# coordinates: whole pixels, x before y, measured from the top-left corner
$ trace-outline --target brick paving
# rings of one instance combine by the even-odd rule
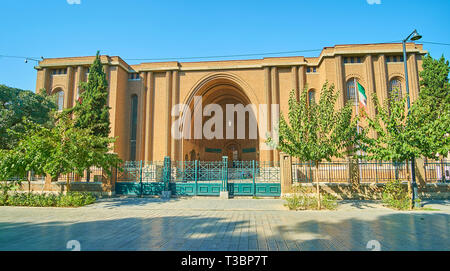
[[[450,216],[450,201],[432,201],[427,206],[441,211],[427,211],[399,212],[385,208],[374,202],[342,202],[337,211],[288,211],[283,205],[284,201],[279,199],[238,199],[222,200],[215,198],[192,198],[164,200],[152,198],[115,198],[102,200],[93,205],[80,208],[46,208],[0,207],[0,250],[44,250],[65,251],[68,240],[76,240],[81,244],[81,250],[205,250],[271,251],[348,250],[367,251],[366,245],[371,239],[379,242],[382,250],[450,250],[449,234]]]

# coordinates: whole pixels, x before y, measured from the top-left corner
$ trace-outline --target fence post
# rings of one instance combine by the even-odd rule
[[[194,193],[196,197],[198,194],[198,160],[195,160],[194,165],[195,186],[195,190]]]
[[[164,189],[162,192],[162,198],[165,199],[169,199],[171,196],[170,184],[171,176],[171,161],[170,157],[166,156],[167,157],[164,157],[163,179],[164,185]]]
[[[353,185],[359,186],[360,182],[359,165],[358,160],[353,158],[354,157],[349,157],[349,166],[350,176],[349,174],[350,179],[350,183]]]
[[[224,199],[228,199],[229,198],[228,183],[228,158],[227,156],[223,156],[222,159],[223,163],[222,168],[222,188],[220,194],[220,198]]]
[[[143,189],[142,174],[142,159],[139,164],[139,174],[140,190],[140,195],[142,198],[143,194]]]
[[[378,160],[375,160],[375,183],[378,184]]]
[[[414,165],[416,174],[416,179],[420,186],[424,186],[426,183],[426,177],[425,162],[423,158],[416,158],[415,161]]]
[[[280,169],[281,193],[282,195],[288,193],[290,193],[292,188],[292,160],[291,156],[285,153],[281,152],[280,153]]]
[[[252,173],[253,189],[253,196],[256,196],[256,186],[255,177],[256,179],[255,172],[255,160],[252,160]]]
[[[117,166],[112,166],[110,169],[111,174],[108,179],[109,180],[108,185],[108,186],[110,190],[110,195],[114,195],[115,193],[115,185],[117,181]]]
[[[348,157],[347,162],[347,167],[348,183],[351,184],[352,182],[352,164],[351,159],[352,158]]]

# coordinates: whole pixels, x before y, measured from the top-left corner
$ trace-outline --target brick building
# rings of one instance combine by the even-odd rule
[[[402,50],[402,44],[366,44],[364,45],[339,45],[324,48],[318,57],[278,57],[248,60],[213,61],[197,62],[161,62],[130,65],[118,56],[101,56],[109,85],[108,89],[111,123],[111,136],[118,137],[115,150],[123,160],[136,160],[159,161],[168,155],[174,160],[200,160],[211,161],[220,160],[222,156],[228,156],[230,160],[246,160],[277,161],[279,157],[277,151],[261,148],[265,143],[265,137],[258,133],[257,138],[249,138],[247,129],[245,139],[176,139],[171,135],[172,123],[177,119],[170,114],[175,104],[185,104],[195,111],[194,96],[201,96],[202,105],[217,104],[224,108],[226,104],[258,105],[263,104],[278,104],[282,115],[288,112],[288,99],[291,90],[299,91],[305,89],[310,100],[317,100],[322,86],[327,81],[333,84],[340,93],[338,104],[342,107],[347,100],[355,98],[354,84],[355,79],[365,88],[368,98],[368,113],[373,116],[374,108],[371,98],[372,93],[376,92],[382,102],[386,99],[394,87],[399,87],[405,96],[405,81]],[[58,106],[62,109],[72,107],[77,100],[80,90],[78,86],[79,82],[87,80],[90,65],[95,57],[46,58],[37,65],[37,77],[36,90],[46,89],[49,94],[57,95]],[[419,87],[419,72],[422,66],[423,46],[415,43],[407,43],[407,55],[411,101],[417,100]],[[265,123],[270,131],[272,123],[269,117]],[[203,117],[203,124],[209,118]]]

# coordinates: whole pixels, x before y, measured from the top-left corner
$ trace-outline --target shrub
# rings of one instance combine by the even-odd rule
[[[397,209],[400,210],[408,210],[409,208],[409,201],[410,199],[408,194],[405,188],[404,188],[399,180],[394,180],[388,182],[385,187],[382,196],[382,200],[385,205],[391,208]]]
[[[90,194],[86,193],[72,192],[68,192],[70,193],[57,195],[53,194],[42,194],[22,193],[18,193],[11,195],[5,200],[0,197],[0,205],[9,206],[17,206],[40,207],[78,207],[88,205],[93,203],[96,201],[96,197]]]
[[[291,210],[318,210],[318,204],[317,199],[315,195],[309,195],[306,190],[306,188],[302,186],[299,186],[293,189],[293,193],[290,197],[285,197],[286,202],[285,207],[286,206]],[[321,209],[334,210],[337,208],[337,198],[330,194],[324,193],[321,197]]]

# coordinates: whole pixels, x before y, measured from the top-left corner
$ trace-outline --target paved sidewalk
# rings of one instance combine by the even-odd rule
[[[382,207],[376,202],[342,201],[337,211],[287,211],[281,199],[238,199],[222,200],[215,198],[192,198],[164,200],[152,198],[115,198],[101,200],[96,204],[80,208],[44,208],[0,207],[0,250],[67,250],[67,242],[74,239],[81,243],[81,250],[291,250],[299,251],[312,250],[354,250],[365,251],[370,240],[377,240],[383,250],[450,250],[449,234],[450,216],[450,201],[435,201],[427,203],[426,207],[435,208],[441,211],[398,212]]]

